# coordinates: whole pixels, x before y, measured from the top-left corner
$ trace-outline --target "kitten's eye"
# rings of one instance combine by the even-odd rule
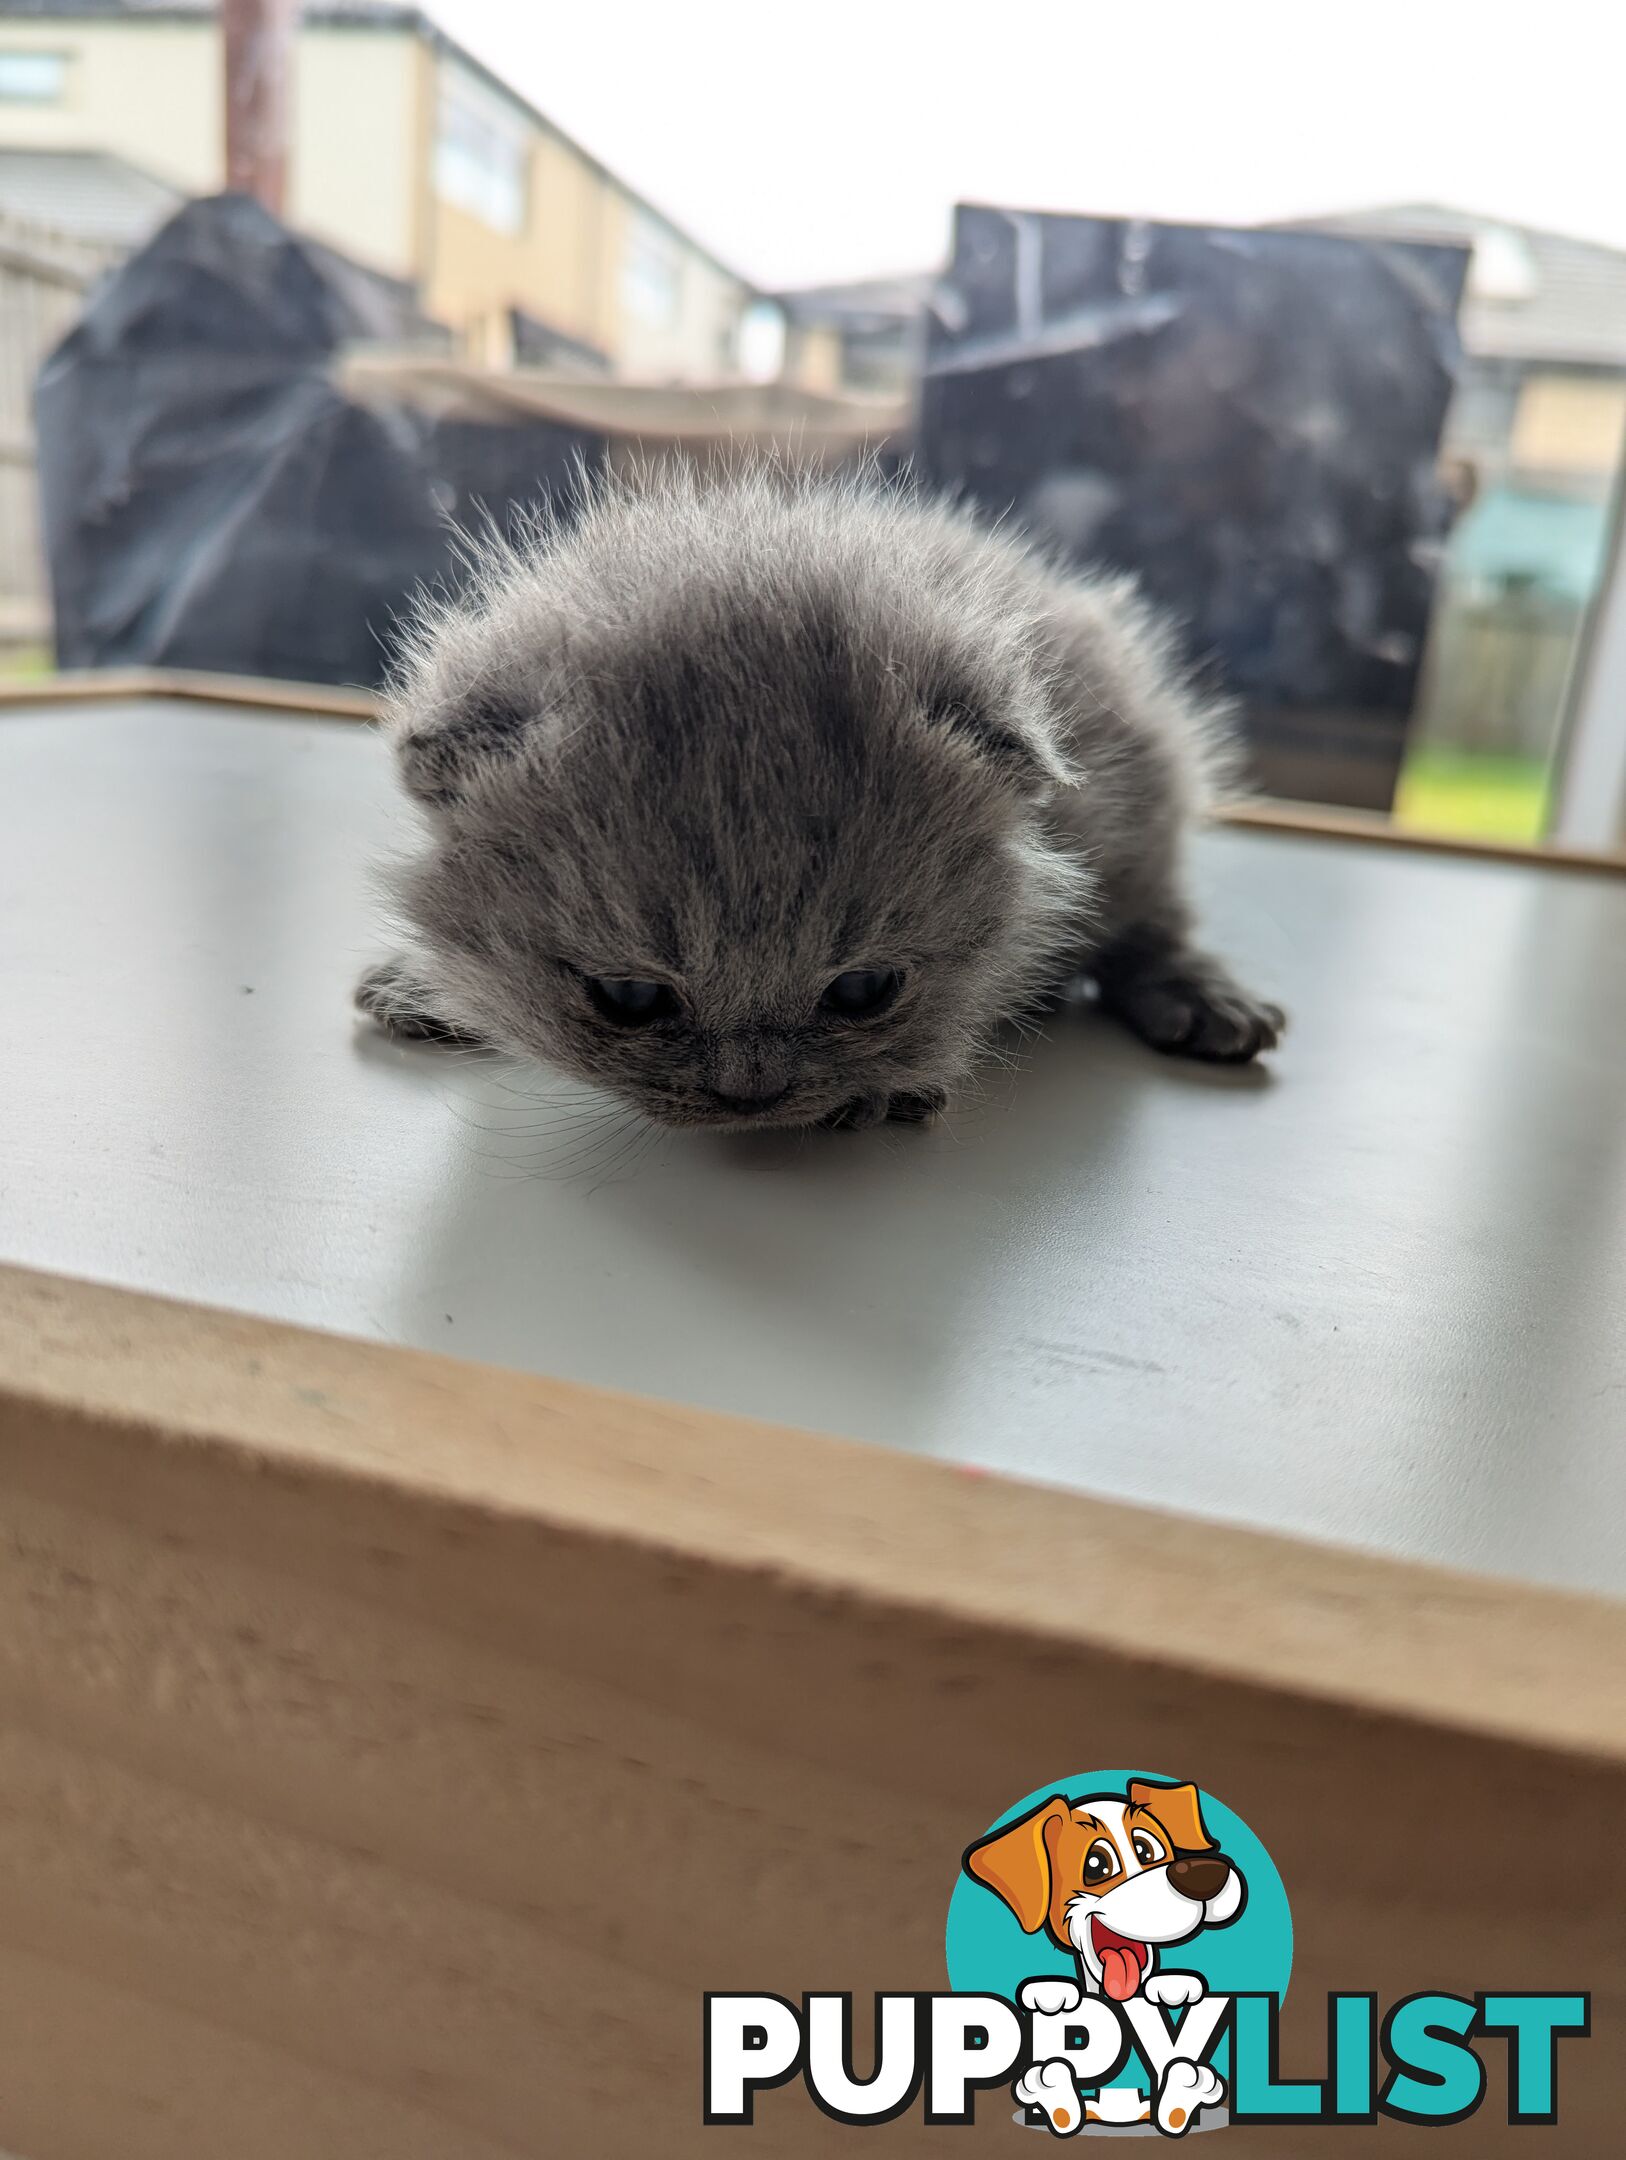
[[[590,977],[583,978],[590,1001],[604,1017],[619,1025],[639,1026],[674,1016],[681,1009],[676,994],[668,985],[649,980]]]
[[[877,1015],[893,1002],[901,988],[902,975],[891,967],[848,970],[829,983],[820,1000],[821,1010],[845,1019],[866,1019]]]

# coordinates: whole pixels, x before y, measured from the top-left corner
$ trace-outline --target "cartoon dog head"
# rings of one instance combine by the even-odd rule
[[[1059,1946],[1075,1953],[1086,1986],[1117,2001],[1130,2000],[1156,1965],[1159,1948],[1186,1941],[1202,1929],[1235,1921],[1245,1904],[1246,1886],[1238,1867],[1220,1852],[1202,1821],[1197,1790],[1192,1784],[1161,1785],[1135,1779],[1123,1794],[1092,1795],[1078,1801],[1054,1794],[1026,1816],[973,1844],[964,1855],[964,1869],[1005,1901],[1027,1934],[1044,1929]]]

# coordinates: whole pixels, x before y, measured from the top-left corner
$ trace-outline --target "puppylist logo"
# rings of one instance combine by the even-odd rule
[[[855,2127],[889,2122],[919,2104],[929,2125],[969,2125],[977,2095],[1007,2089],[1015,2123],[1057,2137],[1142,2134],[1178,2138],[1235,2125],[1372,2126],[1385,2116],[1420,2125],[1460,2124],[1486,2104],[1495,2078],[1512,2125],[1558,2121],[1558,2040],[1589,2033],[1586,1993],[1414,1993],[1384,2008],[1368,1992],[1329,1997],[1325,2070],[1319,2077],[1285,2078],[1280,2070],[1278,2021],[1291,1970],[1294,1934],[1285,1889],[1265,1847],[1241,1819],[1192,1783],[1138,1772],[1098,1771],[1057,1782],[1021,1799],[964,1850],[945,1931],[950,1990],[873,1997],[868,2075],[859,2077],[851,1994],[712,1993],[705,1998],[704,2119],[708,2125],[750,2125],[758,2097],[801,2076],[814,2102],[832,2119]]]

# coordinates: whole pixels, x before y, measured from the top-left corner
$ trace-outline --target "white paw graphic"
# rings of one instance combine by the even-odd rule
[[[1189,2006],[1202,1999],[1205,1989],[1203,1980],[1197,1974],[1168,1971],[1151,1974],[1145,1981],[1141,1991],[1146,2000],[1165,2008]]]
[[[1202,2107],[1216,2104],[1224,2097],[1224,2082],[1213,2068],[1176,2057],[1168,2063],[1159,2089],[1154,2119],[1159,2130],[1168,2135],[1184,2135]]]
[[[1066,1978],[1043,1978],[1024,1981],[1019,1991],[1020,2004],[1027,2010],[1041,2014],[1054,2015],[1065,2014],[1077,2009],[1083,2001],[1082,1989],[1073,1981]]]
[[[1082,2124],[1084,2112],[1069,2064],[1057,2057],[1029,2067],[1013,2085],[1013,2096],[1020,2105],[1043,2109],[1053,2134],[1065,2136],[1075,2134]]]

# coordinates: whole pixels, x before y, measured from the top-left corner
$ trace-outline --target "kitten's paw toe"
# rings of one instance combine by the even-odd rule
[[[1158,978],[1137,984],[1121,996],[1117,1007],[1131,1028],[1149,1045],[1167,1054],[1225,1063],[1245,1063],[1276,1047],[1287,1021],[1281,1007],[1253,997],[1226,977],[1196,976]]]
[[[375,965],[361,977],[354,995],[355,1006],[385,1032],[398,1039],[475,1046],[479,1038],[433,1014],[431,995],[400,961],[394,960]]]
[[[883,1121],[888,1111],[888,1097],[875,1095],[853,1097],[817,1121],[822,1129],[837,1131],[857,1131],[867,1129]]]
[[[944,1110],[947,1102],[947,1091],[938,1087],[896,1094],[890,1098],[886,1113],[888,1120],[895,1123],[919,1124],[928,1122]]]
[[[873,1093],[854,1097],[818,1121],[823,1129],[849,1131],[865,1130],[885,1121],[912,1124],[926,1123],[946,1107],[946,1090],[932,1088],[886,1095]]]

